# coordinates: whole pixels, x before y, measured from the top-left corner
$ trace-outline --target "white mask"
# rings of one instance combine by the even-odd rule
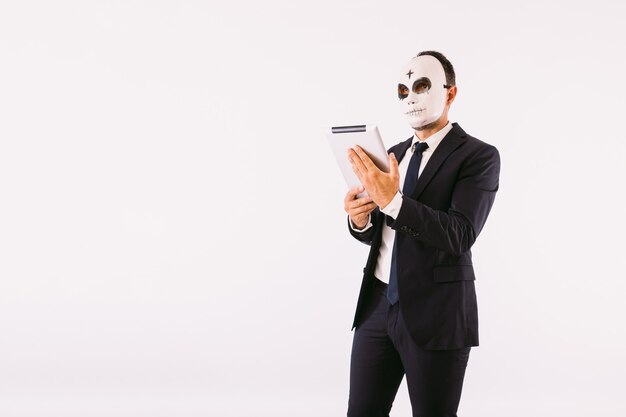
[[[445,71],[438,59],[430,55],[423,55],[411,59],[404,68],[402,76],[398,85],[398,95],[402,112],[406,116],[409,123],[414,129],[419,129],[439,119],[443,113],[447,98],[447,93]]]

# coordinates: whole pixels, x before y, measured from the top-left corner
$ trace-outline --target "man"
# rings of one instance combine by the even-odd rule
[[[364,273],[353,325],[355,329],[351,358],[348,417],[388,416],[399,385],[405,373],[414,417],[456,417],[471,346],[478,346],[478,321],[471,248],[486,221],[498,189],[500,161],[497,149],[465,133],[457,123],[448,123],[448,112],[457,92],[453,66],[440,52],[425,51],[409,61],[402,72],[398,86],[400,105],[415,133],[413,137],[392,147],[389,151],[390,173],[379,170],[361,148],[348,149],[348,157],[363,186],[349,191],[344,201],[351,235],[371,247]],[[368,193],[365,197],[356,197],[363,189]]]

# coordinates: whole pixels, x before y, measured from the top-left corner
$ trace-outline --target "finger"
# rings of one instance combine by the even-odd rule
[[[395,177],[399,177],[399,173],[398,162],[393,152],[392,151],[389,155],[390,173],[391,175]]]
[[[372,201],[366,202],[361,202],[357,200],[353,200],[353,201],[345,203],[345,206],[346,210],[353,210],[366,204],[372,203],[370,202]]]
[[[378,205],[374,202],[370,202],[356,209],[359,212],[370,212],[376,208],[377,206]]]
[[[347,213],[353,207],[355,203],[354,202],[360,200],[357,198],[357,194],[364,191],[364,186],[359,186],[361,187],[356,187],[349,190],[344,199],[344,209]]]
[[[360,146],[356,145],[355,144],[354,150],[361,160],[363,164],[366,168],[368,170],[375,170],[373,169],[379,170],[370,158]]]
[[[365,197],[354,200],[347,202],[347,207],[351,209],[359,207],[369,203],[373,202],[372,198],[368,196],[366,197]]]
[[[363,182],[363,176],[367,173],[367,169],[363,162],[359,156],[351,147],[348,151],[348,157],[354,171],[358,178]]]
[[[349,189],[344,199],[345,202],[351,201],[355,199],[358,194],[364,191],[364,187],[362,186],[358,186],[360,187],[356,187]]]
[[[371,212],[372,211],[376,208],[376,204],[372,202],[350,211],[350,214],[352,217]]]

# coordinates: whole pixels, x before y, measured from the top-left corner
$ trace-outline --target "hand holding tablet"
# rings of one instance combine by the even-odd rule
[[[356,145],[353,149],[348,149],[348,156],[354,171],[370,197],[381,209],[386,207],[393,199],[398,192],[399,188],[399,177],[398,162],[392,152],[388,157],[389,172],[382,171],[378,168],[360,146]]]
[[[348,126],[332,127],[327,133],[327,137],[332,150],[349,189],[353,189],[362,185],[357,175],[353,169],[347,154],[349,148],[354,148],[357,144],[378,168],[384,172],[389,172],[389,161],[388,156],[377,126],[373,125],[359,125],[355,126]],[[356,197],[361,197],[365,195],[364,191]]]

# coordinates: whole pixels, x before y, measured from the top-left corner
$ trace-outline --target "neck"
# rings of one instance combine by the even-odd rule
[[[445,113],[441,118],[437,120],[418,129],[415,129],[415,134],[421,142],[425,140],[440,130],[448,123],[448,119]]]

